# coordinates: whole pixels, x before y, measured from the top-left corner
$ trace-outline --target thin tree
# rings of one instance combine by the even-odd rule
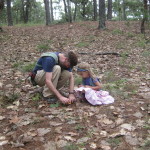
[[[7,0],[7,16],[8,26],[13,26],[12,14],[11,7],[11,0]]]
[[[72,18],[71,11],[71,7],[70,0],[67,0],[68,8],[68,19],[71,24],[72,22]]]
[[[126,4],[125,0],[123,0],[122,7],[123,5],[123,20],[124,20],[128,19],[126,17]]]
[[[147,0],[143,0],[144,9],[143,14],[143,18],[141,24],[141,33],[144,34],[145,34],[145,25],[144,24],[146,23],[144,22],[148,20],[148,14],[147,16],[148,12]]]
[[[66,2],[67,1],[63,0],[64,5],[65,17],[65,18],[68,23],[68,12]]]
[[[75,8],[73,18],[74,22],[76,20],[77,8],[77,1],[73,2],[75,3]]]
[[[1,13],[4,8],[4,0],[0,0],[0,16],[1,14]],[[0,29],[1,33],[3,30],[1,26]]]
[[[99,24],[98,29],[105,29],[106,28],[105,21],[106,20],[105,15],[105,0],[99,0]]]
[[[30,4],[30,0],[27,0],[26,3],[25,12],[24,16],[25,14],[24,19],[24,23],[28,23],[29,17],[29,12]]]
[[[81,0],[82,7],[82,11],[81,14],[83,18],[84,19],[85,19],[86,9],[86,5],[88,2],[88,0]]]
[[[53,13],[53,2],[54,1],[50,0],[50,14],[51,22],[55,21],[54,20]]]
[[[50,25],[51,21],[50,23],[50,13],[49,0],[44,0],[45,7],[46,21],[46,25]]]
[[[93,0],[93,4],[94,12],[94,16],[93,20],[96,21],[97,19],[97,0]]]
[[[108,6],[107,19],[110,20],[112,19],[112,0],[108,0]]]

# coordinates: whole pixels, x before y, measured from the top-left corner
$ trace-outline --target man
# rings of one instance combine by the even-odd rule
[[[71,51],[67,53],[51,52],[43,53],[37,63],[33,71],[31,78],[32,82],[34,80],[35,83],[40,86],[44,86],[43,95],[44,99],[51,103],[56,101],[56,97],[64,104],[68,104],[73,102],[75,101],[75,97],[73,92],[74,84],[74,79],[72,71],[73,66],[76,66],[78,61],[77,56]],[[68,98],[63,96],[58,90],[59,89],[65,84],[69,79],[69,96]]]

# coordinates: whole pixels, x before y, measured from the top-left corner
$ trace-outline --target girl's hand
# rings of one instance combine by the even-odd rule
[[[80,84],[82,85],[78,85],[78,87],[84,87],[84,85]]]
[[[91,88],[91,86],[87,85],[83,86],[86,88]]]

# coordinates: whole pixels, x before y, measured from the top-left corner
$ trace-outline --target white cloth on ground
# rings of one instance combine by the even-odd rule
[[[77,91],[81,91],[79,92],[84,91],[85,91],[85,97],[88,102],[93,105],[99,105],[106,104],[110,104],[114,102],[114,98],[113,97],[109,95],[109,92],[101,90],[100,91],[92,90],[91,88],[87,88],[81,87],[74,90]]]

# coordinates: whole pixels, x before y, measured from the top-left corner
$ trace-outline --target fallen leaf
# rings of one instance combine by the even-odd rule
[[[19,120],[18,116],[13,117],[9,122],[11,123],[15,123],[14,124],[18,122]]]

